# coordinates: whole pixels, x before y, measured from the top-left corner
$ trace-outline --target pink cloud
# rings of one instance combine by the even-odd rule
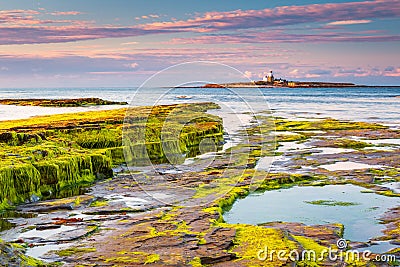
[[[130,69],[131,68],[134,69],[138,67],[139,65],[139,64],[135,62],[136,63],[132,63],[128,65]]]
[[[136,20],[145,19],[149,19],[153,18],[153,19],[161,17],[159,15],[155,14],[149,14],[147,15],[143,15],[139,17],[135,17]]]
[[[341,21],[336,21],[328,23],[327,25],[347,25],[362,24],[366,24],[372,22],[371,20],[343,20]]]
[[[150,31],[145,31],[136,27],[91,27],[69,26],[46,26],[26,27],[14,26],[12,27],[0,27],[0,44],[25,44],[48,43],[75,42],[73,41],[91,40],[105,38],[115,38],[139,36],[150,34],[160,33],[161,32],[156,30]]]
[[[22,24],[22,23],[33,24],[32,21],[39,21],[35,19],[34,20],[33,15],[41,14],[37,11],[31,10],[1,10],[0,13],[0,24],[9,24],[13,23]]]
[[[317,78],[321,77],[321,75],[315,74],[311,74],[307,73],[305,76],[305,78]]]
[[[397,69],[392,68],[394,69],[386,70],[383,74],[384,76],[389,77],[400,77],[400,68],[395,68]]]
[[[373,18],[391,17],[400,15],[400,1],[396,0],[391,0],[385,1],[378,0],[372,1],[326,4],[317,4],[302,6],[284,6],[271,9],[255,10],[240,10],[225,12],[209,12],[201,16],[194,19],[166,22],[151,23],[143,26],[146,29],[165,29],[188,30],[200,32],[219,30],[242,29],[289,25],[313,22],[340,21],[351,20],[355,21]]]
[[[364,67],[357,67],[359,68],[349,69],[340,69],[334,72],[334,77],[369,77],[386,76],[382,70],[378,68]]]
[[[41,13],[33,10],[16,10],[0,11],[0,45],[11,44],[56,43],[108,38],[114,38],[131,37],[162,33],[166,34],[188,32],[207,33],[230,30],[265,28],[270,29],[275,26],[282,26],[299,24],[303,23],[339,21],[355,22],[366,21],[372,18],[384,18],[400,16],[400,0],[376,0],[372,1],[308,5],[302,6],[282,6],[271,9],[255,10],[240,10],[225,12],[208,12],[193,19],[148,23],[130,27],[110,26],[96,26],[88,21],[76,20],[71,21],[65,20],[41,20],[35,17]],[[365,41],[398,41],[400,36],[384,35],[367,35],[327,33],[320,33],[308,35],[302,34],[287,34],[277,31],[270,30],[256,34],[237,34],[232,36],[225,34],[213,36],[203,36],[186,40],[175,38],[175,42],[209,43],[276,42],[297,42],[318,41],[322,42]],[[77,11],[67,11],[54,13],[61,15],[75,15]],[[159,15],[152,14],[141,16],[147,18],[155,18]],[[48,24],[61,24],[65,26],[56,26]]]
[[[122,44],[120,45],[136,45],[139,43],[135,41],[131,42],[120,43]]]
[[[244,74],[245,77],[249,79],[250,79],[255,75],[250,71],[245,71]]]
[[[76,11],[57,11],[50,13],[51,15],[56,16],[66,16],[70,15],[73,16],[83,14],[82,12]]]
[[[0,27],[0,31],[3,28],[18,26],[24,26],[28,28],[31,26],[43,25],[42,26],[49,24],[70,24],[74,22],[70,20],[54,20],[50,19],[44,20],[36,17],[42,13],[35,10],[4,10],[0,12],[0,24],[7,25]],[[63,15],[67,15],[67,14],[71,15],[77,13],[74,11],[72,12],[60,12],[50,13],[53,15],[64,13]]]
[[[84,61],[88,61],[96,59],[119,61],[123,62],[119,65],[131,69],[136,65],[130,66],[134,63],[138,63],[136,70],[150,65],[157,68],[168,62],[168,64],[180,63],[184,61],[205,60],[212,60],[238,66],[251,66],[247,70],[252,71],[259,67],[265,69],[265,57],[281,60],[282,58],[279,53],[283,53],[278,48],[256,47],[249,46],[233,47],[224,47],[216,48],[211,51],[206,49],[190,48],[180,48],[178,53],[175,48],[139,48],[133,49],[126,47],[108,49],[104,47],[98,47],[78,48],[71,46],[68,48],[44,50],[38,46],[36,51],[30,51],[26,50],[18,51],[13,50],[12,53],[0,53],[0,62],[8,61],[24,61],[24,62],[45,60],[59,62],[78,59]],[[110,67],[106,64],[102,64],[106,68]],[[273,69],[279,68],[274,65]]]
[[[13,9],[15,10],[0,10],[0,16],[14,16],[31,15],[36,15],[41,13],[39,11],[31,10]]]
[[[400,41],[400,35],[391,35],[375,34],[380,32],[363,31],[354,33],[352,32],[324,32],[316,34],[298,34],[286,33],[280,30],[272,30],[267,32],[247,32],[244,34],[223,34],[207,35],[190,38],[175,38],[168,42],[171,44],[208,44],[229,43],[233,44],[254,43],[294,43],[317,42],[371,42],[394,41]]]

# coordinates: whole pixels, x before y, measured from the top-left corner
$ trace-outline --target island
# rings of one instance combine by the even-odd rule
[[[277,87],[288,88],[337,88],[360,87],[373,87],[366,85],[360,85],[348,82],[334,82],[312,81],[291,81],[284,79],[280,78],[276,79],[271,70],[262,80],[256,81],[242,82],[220,83],[209,83],[199,87],[202,88],[273,88]],[[396,86],[387,86],[390,87],[398,87]],[[378,86],[372,86],[375,87],[380,87]]]

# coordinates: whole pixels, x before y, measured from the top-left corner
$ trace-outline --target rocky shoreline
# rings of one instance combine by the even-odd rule
[[[14,228],[3,233],[2,238],[8,242],[0,255],[0,259],[9,266],[49,266],[61,262],[66,266],[251,266],[294,266],[292,260],[260,260],[257,253],[266,246],[273,250],[300,251],[312,249],[318,252],[328,248],[337,248],[336,241],[343,236],[343,226],[339,224],[307,225],[301,223],[271,222],[259,225],[231,224],[224,223],[223,214],[237,199],[246,196],[257,188],[257,192],[295,186],[318,186],[340,184],[355,184],[375,193],[390,197],[400,197],[399,193],[382,185],[388,182],[400,182],[399,155],[400,146],[395,144],[400,137],[400,132],[378,124],[342,121],[331,119],[311,121],[294,121],[258,116],[252,126],[237,133],[243,142],[227,150],[216,154],[214,159],[201,171],[174,172],[169,164],[159,164],[135,170],[117,173],[112,178],[98,181],[85,193],[54,200],[47,200],[18,206],[17,211],[21,213],[45,214],[47,216],[6,219],[16,224]],[[49,253],[40,253],[40,257],[51,263],[16,264],[10,259],[8,247],[16,243],[30,251],[41,250]],[[386,212],[381,219],[386,225],[386,231],[375,241],[384,240],[397,244],[400,240],[398,208]],[[332,262],[325,258],[317,262],[297,261],[297,266],[387,266],[387,263],[358,261]],[[352,170],[327,170],[322,166],[349,161],[372,165],[384,165],[384,169],[372,167]],[[276,155],[286,159],[275,161],[275,167],[268,172],[254,169],[259,159]],[[389,139],[388,145],[374,146],[366,140]],[[324,148],[345,149],[341,152],[330,154],[317,151]],[[349,248],[355,248],[371,244],[351,242]],[[196,163],[207,162],[207,158],[197,158]],[[400,253],[399,249],[389,252],[398,257]],[[293,149],[289,147],[304,145],[303,149]],[[74,125],[73,129],[80,125],[88,125],[87,121],[83,124]],[[348,137],[359,137],[355,141]],[[271,138],[271,131],[276,134]],[[18,259],[22,254],[15,254]]]
[[[78,98],[74,99],[0,99],[0,104],[3,105],[33,106],[52,107],[77,107],[87,106],[110,105],[127,105],[127,102],[120,102],[105,100],[98,98]]]

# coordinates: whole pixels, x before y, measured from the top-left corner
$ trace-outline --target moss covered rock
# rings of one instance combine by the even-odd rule
[[[206,109],[219,107],[213,103],[200,103],[111,110],[35,117],[30,119],[0,122],[0,194],[0,203],[18,203],[30,200],[31,196],[48,196],[53,197],[62,190],[91,183],[97,179],[113,177],[112,167],[127,162],[137,165],[145,165],[154,162],[178,162],[183,161],[185,157],[195,155],[199,153],[198,147],[202,140],[207,138],[218,144],[223,141],[223,129],[221,120],[215,116],[205,114]],[[124,133],[128,142],[123,142]]]

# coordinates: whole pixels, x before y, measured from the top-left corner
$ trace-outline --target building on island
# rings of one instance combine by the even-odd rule
[[[262,80],[254,81],[249,82],[251,83],[230,83],[225,86],[233,85],[237,87],[249,87],[258,86],[272,88],[272,87],[279,88],[277,87],[285,88],[283,87],[296,88],[314,88],[345,87],[355,87],[356,85],[352,83],[341,83],[329,82],[307,81],[292,81],[280,78],[275,78],[271,69],[267,74],[268,75],[263,76]],[[213,85],[208,85],[211,86]]]
[[[328,87],[355,87],[356,85],[352,83],[344,83],[324,82],[320,82],[294,81],[289,81],[285,79],[279,78],[275,78],[273,74],[272,70],[260,80],[248,82],[241,82],[221,84],[207,84],[202,87],[207,88],[218,88],[235,87],[237,88],[248,87],[252,88],[257,86],[269,88],[275,87],[276,88],[280,87],[299,88],[308,88],[312,87],[317,88]]]
[[[271,70],[267,75],[263,77],[263,81],[269,83],[273,83],[274,81],[275,80],[273,75],[272,70]]]

